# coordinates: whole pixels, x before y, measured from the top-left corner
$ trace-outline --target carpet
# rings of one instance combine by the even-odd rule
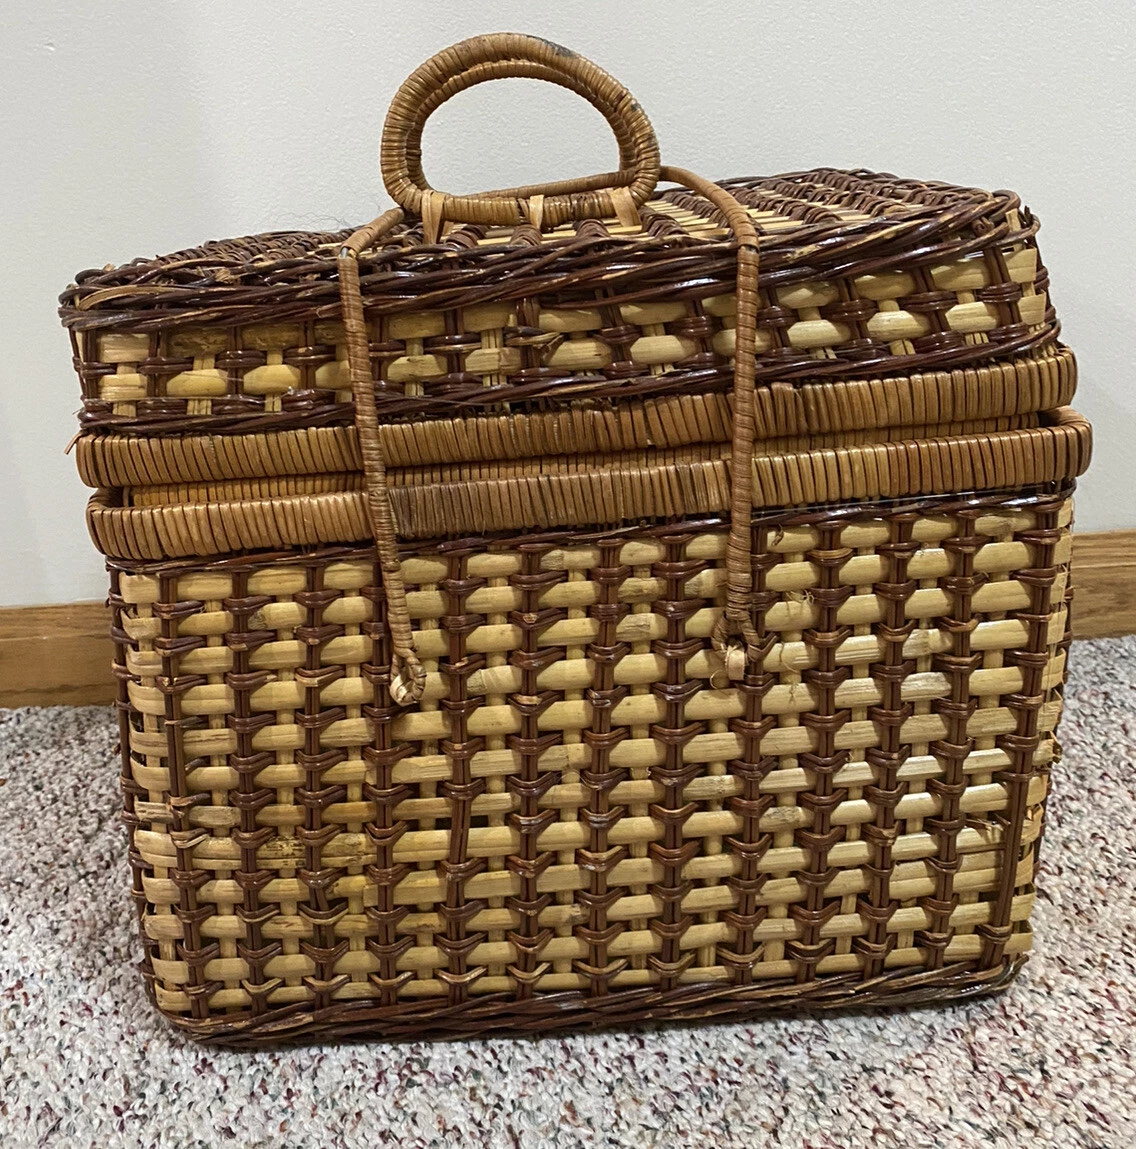
[[[998,999],[903,1013],[824,1017],[471,1043],[323,1046],[248,1054],[195,1048],[151,1013],[138,976],[116,781],[115,730],[107,710],[81,707],[0,712],[0,1145],[91,1147],[445,1147],[760,1147],[805,1149],[1054,1146],[1063,1149],[1125,1149],[1136,1144],[1136,776],[1136,642],[1136,638],[1075,643],[1063,736],[1066,756],[1056,771],[1035,920],[1036,950],[1021,979]]]

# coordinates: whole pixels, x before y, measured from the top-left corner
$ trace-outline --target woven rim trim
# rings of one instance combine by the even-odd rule
[[[770,507],[1014,488],[1074,478],[1088,467],[1092,432],[1085,417],[1065,407],[1048,414],[1052,426],[987,435],[903,442],[755,458],[753,506]],[[434,538],[465,533],[547,528],[719,513],[730,505],[729,467],[725,461],[706,461],[598,474],[539,475],[523,478],[391,489],[391,502],[403,538]],[[237,551],[352,542],[371,537],[363,492],[345,492],[243,502],[128,508],[120,506],[121,492],[100,489],[90,500],[86,519],[96,546],[105,554],[140,559],[219,555]]]
[[[459,1005],[414,1001],[386,1007],[360,1002],[348,1002],[313,1011],[306,1003],[275,1009],[259,1017],[195,1019],[167,1013],[166,1018],[196,1041],[239,1048],[263,1047],[314,1038],[384,1037],[388,1038],[473,1037],[487,1033],[535,1034],[552,1030],[626,1026],[643,1022],[724,1019],[735,1021],[769,1014],[880,1006],[890,1008],[972,999],[1000,992],[1015,980],[1028,960],[1028,954],[1008,956],[1002,964],[983,970],[970,963],[956,963],[937,970],[892,970],[865,984],[860,974],[831,976],[803,985],[784,984],[733,986],[698,984],[667,991],[652,989],[619,990],[599,998],[576,992],[545,994],[523,1002],[503,995],[488,996]]]
[[[393,468],[386,472],[389,487],[420,488],[446,484],[507,480],[547,475],[584,474],[718,461],[729,458],[732,450],[726,441],[677,447],[517,458],[509,450],[488,461]],[[350,470],[305,472],[277,476],[131,484],[122,487],[122,505],[130,507],[229,502],[353,491],[362,488],[364,478],[358,466]],[[755,448],[754,458],[774,457],[826,450],[842,450],[902,441],[981,436],[1046,426],[1038,414],[921,427],[889,429],[873,432],[848,432],[822,436],[801,436],[786,440],[769,440]],[[95,483],[95,488],[119,484]]]
[[[866,430],[894,430],[963,420],[978,421],[1065,407],[1072,401],[1077,381],[1076,361],[1069,348],[1057,347],[1044,353],[975,368],[794,386],[760,387],[755,397],[758,441]],[[425,421],[383,423],[379,429],[383,452],[391,467],[527,458],[563,452],[565,442],[582,453],[729,441],[731,401],[724,393],[667,396],[602,405],[506,415],[474,415]],[[187,434],[179,437],[89,433],[76,440],[76,463],[84,483],[95,488],[355,471],[362,466],[354,426],[332,426],[226,435]]]

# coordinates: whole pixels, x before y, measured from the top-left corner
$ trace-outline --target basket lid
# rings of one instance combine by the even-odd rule
[[[679,187],[660,192],[644,204],[635,223],[612,217],[553,226],[456,224],[427,244],[422,220],[407,220],[358,260],[382,417],[419,419],[487,409],[531,409],[533,403],[645,397],[652,394],[725,390],[730,386],[736,249],[717,208],[693,190]],[[722,185],[746,208],[759,237],[761,262],[756,381],[831,379],[955,367],[1014,356],[1055,340],[1058,328],[1035,243],[1037,223],[1014,195],[866,172],[820,169],[771,177],[728,180]],[[76,364],[84,390],[83,426],[140,433],[274,429],[351,421],[336,255],[349,232],[273,232],[216,242],[169,255],[81,273],[61,298],[61,318],[75,335]]]

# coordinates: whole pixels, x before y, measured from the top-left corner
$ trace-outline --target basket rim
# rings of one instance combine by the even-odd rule
[[[808,451],[754,458],[754,513],[789,514],[845,503],[858,510],[875,501],[943,496],[963,491],[1005,491],[1071,481],[1084,472],[1091,456],[1091,428],[1086,418],[1070,407],[1046,413],[1038,428]],[[719,515],[729,505],[729,463],[707,458],[684,463],[556,476],[541,475],[392,487],[391,495],[400,541],[454,537],[471,532],[512,534],[559,529],[593,534],[604,525]],[[364,541],[369,537],[364,491],[345,491],[237,501],[125,506],[122,488],[101,488],[89,500],[86,519],[94,544],[103,554],[125,559],[157,560],[230,554],[243,550],[275,550],[288,544],[313,547]]]

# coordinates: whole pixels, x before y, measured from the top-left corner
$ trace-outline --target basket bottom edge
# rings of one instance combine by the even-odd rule
[[[895,970],[867,982],[858,974],[823,977],[809,984],[690,985],[664,991],[657,988],[615,991],[601,997],[577,992],[535,995],[525,1001],[507,995],[489,995],[460,1003],[415,1001],[386,1006],[363,1001],[336,1003],[324,1008],[284,1007],[256,1015],[196,1019],[161,1011],[164,1019],[196,1043],[242,1049],[336,1041],[462,1040],[483,1037],[538,1037],[552,1032],[641,1027],[662,1023],[740,1022],[781,1015],[890,1010],[962,1002],[1001,993],[1019,976],[1030,955],[1007,956],[999,965],[979,969],[972,963],[958,963],[931,970]]]

